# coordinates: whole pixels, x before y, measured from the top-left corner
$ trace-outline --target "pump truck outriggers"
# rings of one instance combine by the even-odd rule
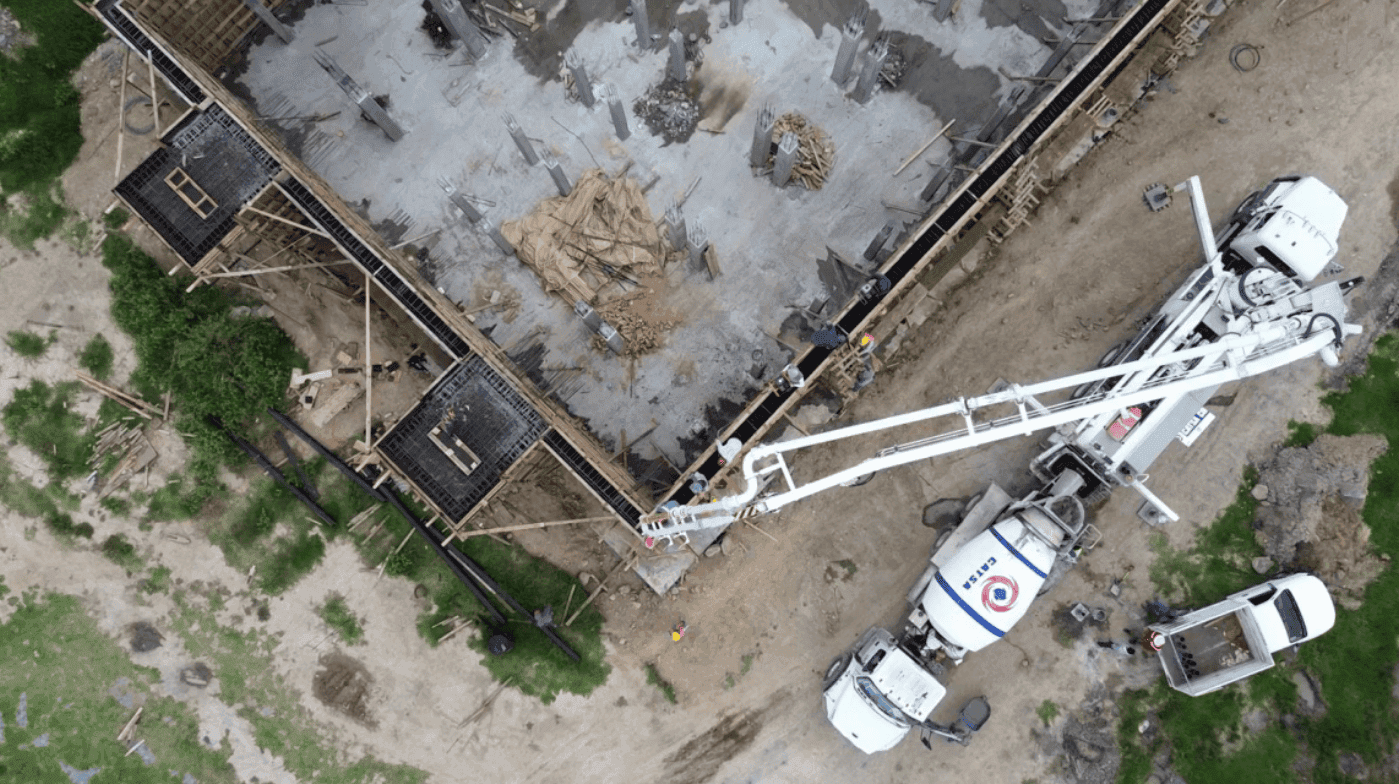
[[[744,490],[709,502],[659,509],[641,522],[645,541],[685,539],[690,531],[726,526],[738,519],[769,512],[832,487],[862,483],[878,471],[1052,427],[1047,446],[1029,465],[1041,486],[1017,501],[988,491],[949,541],[944,542],[909,595],[910,610],[899,635],[874,628],[827,670],[824,691],[828,717],[839,732],[867,754],[891,748],[913,728],[921,729],[925,745],[932,735],[963,741],[969,731],[933,724],[928,718],[946,692],[939,679],[947,668],[1005,635],[1053,579],[1099,537],[1085,510],[1121,485],[1137,490],[1166,519],[1178,517],[1145,486],[1146,470],[1173,440],[1192,442],[1213,416],[1203,407],[1220,386],[1314,356],[1334,366],[1346,338],[1362,329],[1346,322],[1345,295],[1362,279],[1315,281],[1340,270],[1334,263],[1347,205],[1316,177],[1281,177],[1240,203],[1218,235],[1213,233],[1197,176],[1175,187],[1189,195],[1205,261],[1146,321],[1136,336],[1108,351],[1093,371],[1024,386],[1012,384],[997,392],[788,441],[751,447],[743,457]],[[810,447],[876,432],[902,430],[947,418],[957,423],[950,429],[888,448],[849,468],[807,482],[796,478],[785,456]],[[787,488],[765,493],[768,484],[780,476]],[[737,454],[745,446],[731,441],[723,451]]]

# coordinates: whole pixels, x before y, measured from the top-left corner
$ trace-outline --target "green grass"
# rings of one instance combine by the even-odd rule
[[[123,208],[117,207],[102,216],[102,220],[105,227],[110,231],[118,231],[130,218],[130,213]]]
[[[549,704],[563,692],[586,696],[605,681],[612,668],[606,662],[601,636],[603,617],[594,605],[583,610],[570,626],[563,626],[565,607],[573,593],[571,616],[588,593],[574,576],[516,546],[507,546],[484,536],[452,543],[479,564],[524,607],[531,611],[548,605],[554,608],[559,634],[580,656],[580,662],[573,662],[538,629],[500,604],[501,610],[510,621],[508,629],[516,644],[511,654],[496,657],[486,653],[487,633],[476,635],[469,644],[495,679]],[[469,619],[482,633],[491,630],[486,610],[420,538],[414,534],[393,562],[403,578],[425,586],[433,608],[418,617],[418,632],[433,646],[449,628],[435,625],[455,615]],[[411,530],[409,524],[392,511],[380,511],[358,528],[352,538],[368,565],[378,568]],[[385,522],[372,540],[364,541],[381,519]],[[420,507],[415,510],[422,520],[430,516]]]
[[[131,510],[131,502],[126,498],[113,495],[109,495],[101,499],[99,503],[103,508],[115,515],[120,516],[125,516],[129,514]]]
[[[17,50],[18,57],[0,57],[0,190],[7,194],[23,193],[25,206],[14,210],[0,199],[0,232],[21,247],[31,249],[35,240],[51,235],[68,217],[69,211],[64,205],[56,183],[82,146],[79,94],[70,82],[70,75],[104,38],[104,28],[75,5],[47,0],[5,0],[5,4],[26,31],[37,37],[36,45]]]
[[[62,481],[87,473],[96,437],[84,431],[85,425],[83,418],[71,410],[78,391],[78,382],[65,382],[52,387],[36,379],[27,387],[16,390],[12,399],[0,413],[0,421],[10,436],[30,449],[45,461],[51,481]]]
[[[284,404],[291,367],[305,365],[305,360],[271,319],[229,317],[234,300],[219,288],[204,286],[186,294],[187,278],[170,278],[126,237],[114,234],[103,241],[103,264],[111,270],[112,312],[114,320],[133,340],[138,363],[129,385],[146,400],[155,400],[168,390],[172,395],[172,414],[193,453],[181,486],[168,490],[154,505],[153,520],[194,516],[207,500],[220,493],[216,470],[220,465],[245,466],[246,458],[211,421],[216,419],[255,443],[271,426],[264,409]]]
[[[12,351],[22,357],[30,359],[37,359],[43,355],[52,341],[32,332],[21,330],[8,332],[6,342]]]
[[[169,588],[170,582],[171,571],[168,567],[162,566],[158,566],[152,570],[150,574],[142,581],[140,587],[143,592],[150,594],[165,592]]]
[[[336,594],[330,594],[318,611],[323,621],[339,634],[340,638],[349,645],[355,645],[362,642],[364,634],[359,621],[349,609],[343,596]]]
[[[1283,448],[1304,448],[1311,445],[1321,433],[1321,429],[1316,425],[1309,423],[1293,421],[1289,421],[1288,426],[1289,434],[1282,444]]]
[[[1210,525],[1198,530],[1191,550],[1176,551],[1169,548],[1163,536],[1152,536],[1151,545],[1158,555],[1150,570],[1152,581],[1169,601],[1190,606],[1203,606],[1256,583],[1261,579],[1251,566],[1252,559],[1263,554],[1263,549],[1257,542],[1251,525],[1259,503],[1250,493],[1258,479],[1258,470],[1250,466],[1245,469],[1234,502]]]
[[[653,663],[646,663],[645,668],[646,678],[648,685],[652,685],[657,687],[668,702],[676,705],[678,701],[674,687],[671,683],[662,678],[655,664]]]
[[[127,541],[123,535],[115,534],[108,537],[101,545],[101,553],[110,560],[132,573],[140,571],[144,565],[144,562],[137,553],[134,545]]]
[[[73,596],[49,595],[41,600],[27,596],[0,632],[0,695],[0,708],[5,714],[5,743],[0,758],[0,780],[40,784],[67,784],[68,779],[59,766],[59,760],[80,770],[102,767],[101,779],[141,784],[171,781],[170,770],[192,774],[202,784],[233,784],[238,780],[228,762],[231,750],[226,742],[220,749],[209,750],[198,742],[198,719],[188,707],[171,699],[154,697],[150,689],[161,680],[156,670],[134,666],[118,644],[101,633]],[[133,712],[108,693],[115,687],[144,701],[145,711],[135,733],[155,755],[159,764],[147,767],[139,755],[124,756],[125,747],[113,739]],[[21,694],[26,698],[28,727],[20,728],[15,716]],[[47,736],[47,746],[33,746],[41,736]]]
[[[1046,727],[1052,724],[1059,714],[1060,710],[1059,706],[1051,700],[1045,699],[1036,710],[1036,713]]]
[[[112,347],[105,337],[99,333],[94,335],[85,346],[78,358],[79,365],[99,380],[104,381],[110,377],[114,362],[114,352]]]
[[[387,764],[370,756],[355,758],[338,743],[330,730],[320,726],[298,702],[299,694],[277,675],[271,659],[278,642],[272,636],[220,625],[214,616],[213,593],[206,597],[210,609],[199,609],[200,595],[181,590],[172,595],[177,608],[170,623],[192,658],[207,663],[220,679],[220,700],[229,705],[240,706],[237,713],[253,726],[255,743],[269,754],[282,758],[287,769],[301,781],[329,784],[423,784],[427,773],[407,766]]]
[[[1189,698],[1160,684],[1148,692],[1129,692],[1123,700],[1119,736],[1125,758],[1119,782],[1139,782],[1149,771],[1149,751],[1136,742],[1135,728],[1148,707],[1159,711],[1177,771],[1193,784],[1295,781],[1290,767],[1300,744],[1316,764],[1309,777],[1316,784],[1338,784],[1349,780],[1337,765],[1340,753],[1355,752],[1368,764],[1377,767],[1399,740],[1399,717],[1393,707],[1394,665],[1399,659],[1399,571],[1391,566],[1368,586],[1359,610],[1337,609],[1336,624],[1330,631],[1300,648],[1299,662],[1318,682],[1328,709],[1322,717],[1298,717],[1295,739],[1278,726],[1241,738],[1242,748],[1226,755],[1221,741],[1238,732],[1238,716],[1245,707],[1265,706],[1276,714],[1294,710],[1298,697],[1291,668],[1281,665],[1246,682],[1200,698]],[[1236,503],[1209,528],[1201,532],[1191,553],[1164,553],[1165,567],[1153,572],[1193,604],[1207,603],[1261,578],[1244,574],[1239,561],[1253,551],[1241,541],[1255,504],[1248,493],[1253,480],[1246,476]],[[1322,402],[1334,412],[1330,426],[1293,423],[1287,445],[1301,446],[1323,432],[1341,436],[1374,432],[1399,445],[1399,336],[1390,333],[1375,343],[1365,375],[1350,379],[1348,392],[1327,394]],[[1399,559],[1399,451],[1392,449],[1372,463],[1369,489],[1362,515],[1371,531],[1371,544],[1377,553]]]

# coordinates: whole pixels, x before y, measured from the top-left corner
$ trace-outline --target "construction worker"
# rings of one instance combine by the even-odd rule
[[[682,619],[672,628],[671,633],[672,641],[677,642],[683,638],[687,630],[687,626],[684,620]]]

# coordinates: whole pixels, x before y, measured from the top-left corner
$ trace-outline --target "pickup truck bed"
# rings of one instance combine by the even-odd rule
[[[1253,658],[1240,620],[1234,612],[1205,624],[1184,630],[1169,636],[1168,643],[1172,655],[1166,659],[1181,676],[1182,682],[1194,681],[1225,669],[1245,663]]]

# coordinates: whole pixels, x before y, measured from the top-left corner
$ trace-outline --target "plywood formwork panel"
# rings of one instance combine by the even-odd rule
[[[240,0],[127,0],[126,5],[147,26],[155,28],[177,50],[208,72],[214,71],[234,49],[248,32],[258,25],[258,20],[250,9]],[[275,8],[281,5],[282,0],[263,0],[266,7]]]

